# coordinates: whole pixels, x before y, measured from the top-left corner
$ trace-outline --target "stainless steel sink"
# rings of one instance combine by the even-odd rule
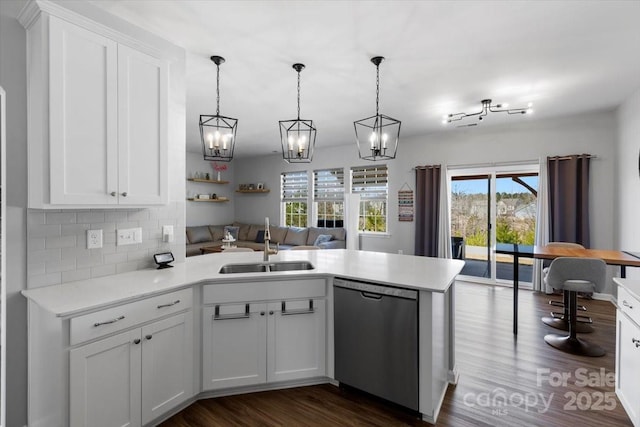
[[[264,264],[258,263],[253,263],[251,264],[228,264],[221,267],[219,273],[224,274],[242,273],[263,272],[268,272],[268,266]]]
[[[315,268],[309,261],[291,261],[289,262],[277,262],[269,264],[269,270],[274,272],[281,271],[287,271],[310,270]]]
[[[229,264],[222,266],[219,272],[221,274],[250,273],[257,272],[276,272],[291,271],[310,270],[315,268],[309,261],[283,261],[285,262],[261,263],[239,264]]]

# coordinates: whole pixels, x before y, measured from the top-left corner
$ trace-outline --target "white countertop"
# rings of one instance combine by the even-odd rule
[[[632,296],[640,301],[640,279],[633,279],[619,278],[613,277],[614,282],[625,288]]]
[[[233,263],[262,262],[263,252],[218,253],[187,258],[186,262],[176,264],[174,268],[158,270],[150,269],[22,291],[24,296],[58,317],[67,317],[93,310],[187,287],[204,282],[213,284],[265,279],[281,277],[336,276],[433,292],[445,292],[462,269],[464,261],[342,249],[304,251],[282,251],[270,257],[270,261],[309,260],[316,268],[312,270],[281,272],[226,274],[218,273],[222,265]]]

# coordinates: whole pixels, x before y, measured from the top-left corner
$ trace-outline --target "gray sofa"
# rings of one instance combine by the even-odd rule
[[[202,254],[199,248],[210,246],[222,245],[225,227],[229,226],[238,227],[235,245],[239,247],[246,247],[256,250],[264,250],[264,242],[259,239],[259,232],[264,229],[264,224],[248,224],[236,222],[228,225],[214,225],[186,226],[186,257]],[[346,249],[346,230],[342,228],[325,228],[311,227],[305,228],[273,226],[269,226],[272,248],[278,244],[280,250],[286,250],[296,246],[306,245],[319,247],[323,249]],[[327,239],[330,235],[330,240],[322,242],[317,241],[320,235],[325,236],[319,240]]]

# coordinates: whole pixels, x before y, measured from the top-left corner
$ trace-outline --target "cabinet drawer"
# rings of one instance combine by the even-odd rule
[[[626,314],[638,325],[640,325],[640,301],[633,296],[622,286],[618,286],[618,305],[622,311]]]
[[[252,301],[261,301],[281,299],[292,299],[322,297],[326,296],[326,283],[325,279],[306,279],[302,280],[227,283],[211,285],[205,285],[203,291],[203,304]]]
[[[182,290],[145,299],[73,318],[70,321],[70,344],[73,345],[119,331],[160,317],[187,309],[192,307],[192,288]]]

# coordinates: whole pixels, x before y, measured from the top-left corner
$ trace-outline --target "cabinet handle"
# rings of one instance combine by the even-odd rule
[[[624,306],[630,308],[628,309],[633,309],[633,306],[629,304],[626,300],[623,300],[623,304]]]
[[[215,310],[213,318],[213,320],[224,320],[239,319],[250,318],[250,304],[245,304],[245,313],[243,314],[237,314],[221,315],[219,311],[220,311],[220,306],[218,305],[215,306]]]
[[[137,337],[134,341],[134,344],[138,345],[139,343],[140,345],[141,340],[138,338]]]
[[[114,191],[113,191],[109,194],[113,197],[116,197],[117,193]]]
[[[269,311],[269,315],[273,315],[274,313],[274,311]]]
[[[292,315],[309,314],[314,313],[314,311],[313,300],[309,299],[309,305],[308,309],[303,309],[291,310],[287,311],[286,308],[286,302],[282,300],[281,310],[281,314],[284,315]]]
[[[640,339],[638,339],[632,338],[632,343],[634,343],[636,347],[636,348],[640,347]]]
[[[128,193],[126,192],[124,192],[120,194],[124,197],[127,197]]]
[[[181,302],[179,299],[175,301],[170,303],[162,304],[157,306],[158,309],[168,307],[170,307],[180,303]]]
[[[265,314],[265,312],[263,311],[259,313],[261,314],[259,315],[264,316]]]
[[[120,316],[120,317],[112,319],[107,321],[99,322],[94,323],[94,327],[98,327],[98,326],[110,324],[115,323],[121,320],[125,319],[125,316]]]
[[[146,334],[145,339],[150,340],[152,339],[152,335],[150,334],[148,335],[147,336]]]

